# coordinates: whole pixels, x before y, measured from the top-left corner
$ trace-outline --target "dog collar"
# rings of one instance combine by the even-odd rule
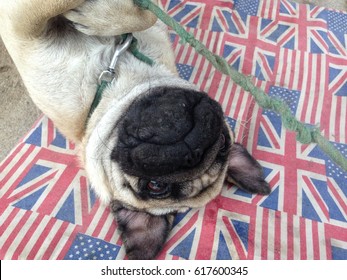
[[[102,97],[102,94],[107,85],[112,82],[115,78],[116,77],[115,70],[116,65],[119,58],[129,47],[133,38],[132,34],[129,34],[122,43],[116,46],[115,51],[109,66],[108,67],[108,68],[101,73],[98,79],[98,85],[97,90],[92,103],[91,106],[89,113],[88,112],[87,123],[90,118],[92,114],[100,102]]]
[[[86,123],[87,124],[92,114],[101,101],[103,91],[104,91],[108,84],[112,82],[116,77],[115,69],[118,60],[120,56],[128,50],[137,58],[141,61],[148,64],[152,66],[154,63],[154,61],[140,52],[137,46],[137,39],[130,33],[122,35],[122,40],[120,44],[116,46],[114,54],[108,68],[101,73],[98,79],[98,85],[97,90],[95,95],[87,118]]]

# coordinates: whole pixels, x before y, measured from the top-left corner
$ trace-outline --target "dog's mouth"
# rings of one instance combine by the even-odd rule
[[[111,159],[117,162],[122,170],[127,174],[145,179],[151,191],[153,197],[163,197],[169,192],[165,189],[172,189],[168,183],[177,181],[177,178],[183,179],[191,174],[202,174],[210,167],[225,144],[226,139],[224,119],[222,110],[219,104],[203,93],[186,89],[158,87],[154,89],[149,93],[134,101],[129,107],[126,113],[117,125],[118,133],[118,140],[111,154]],[[166,188],[160,183],[165,176]]]

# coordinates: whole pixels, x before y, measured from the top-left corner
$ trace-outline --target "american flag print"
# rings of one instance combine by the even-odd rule
[[[275,112],[259,109],[252,96],[216,70],[187,44],[180,44],[180,38],[170,29],[170,37],[176,57],[177,69],[181,77],[197,85],[222,105],[227,122],[235,133],[237,138],[262,165],[264,174],[271,187],[271,195],[261,196],[247,193],[227,183],[219,196],[204,207],[176,215],[173,228],[158,258],[168,260],[191,259],[213,259],[217,260],[244,259],[347,259],[347,172],[337,165],[314,144],[303,145],[296,141],[296,135],[283,127],[281,118]],[[161,7],[211,50],[226,59],[228,63],[246,75],[251,75],[254,83],[268,94],[285,102],[297,118],[308,126],[319,127],[332,144],[347,158],[347,13],[309,5],[298,4],[287,0],[160,0]],[[0,165],[0,259],[63,259],[67,260],[126,259],[124,247],[115,221],[109,209],[102,205],[91,189],[83,169],[78,165],[76,148],[59,133],[49,119],[42,116]]]

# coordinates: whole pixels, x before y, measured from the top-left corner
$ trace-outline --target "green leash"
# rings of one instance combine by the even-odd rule
[[[245,90],[251,93],[260,107],[271,110],[277,113],[281,116],[284,127],[292,131],[296,132],[298,141],[304,144],[315,143],[337,164],[347,171],[347,159],[326,139],[322,135],[318,128],[309,128],[306,124],[299,121],[294,117],[288,105],[281,100],[269,97],[265,92],[253,84],[250,78],[240,73],[231,67],[225,59],[209,51],[202,43],[195,39],[193,35],[185,30],[181,25],[168,15],[156,5],[149,0],[133,0],[140,8],[148,10],[155,14],[158,18],[173,29],[181,38],[181,43],[189,43],[198,53],[202,55],[214,65],[217,70],[231,77],[231,79]]]
[[[151,66],[152,66],[155,64],[154,61],[142,53],[138,50],[138,42],[136,38],[134,36],[133,39],[128,49],[136,58],[145,63]],[[123,38],[129,35],[127,34],[121,36],[123,37]]]
[[[138,42],[136,38],[131,34],[130,33],[122,35],[122,41],[116,48],[114,55],[110,64],[107,70],[103,71],[99,77],[97,90],[92,103],[87,117],[86,126],[91,116],[101,101],[102,95],[105,89],[115,78],[115,69],[118,59],[118,57],[126,51],[130,52],[138,59],[143,62],[152,66],[154,65],[154,61],[150,58],[145,55],[138,50]]]
[[[90,108],[90,111],[89,111],[86,123],[87,124],[91,116],[100,102],[102,97],[102,94],[106,87],[108,86],[109,82],[103,80],[100,84],[98,84],[97,90]]]

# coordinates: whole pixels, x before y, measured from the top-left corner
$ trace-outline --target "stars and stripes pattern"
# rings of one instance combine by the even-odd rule
[[[205,59],[186,44],[180,45],[178,36],[170,30],[170,36],[175,52],[178,72],[181,77],[197,85],[222,105],[227,122],[236,134],[236,140],[244,145],[260,163],[272,190],[269,196],[260,196],[247,193],[227,183],[219,196],[205,207],[177,214],[171,234],[157,259],[347,259],[347,173],[334,163],[314,144],[304,145],[297,143],[295,134],[285,129],[279,116],[271,111],[261,110],[250,95],[212,67]],[[160,4],[165,11],[176,19],[213,52],[224,57],[230,65],[247,75],[253,75],[252,81],[271,96],[283,100],[299,120],[310,126],[319,126],[325,135],[342,154],[347,158],[347,14],[309,5],[304,5],[285,0],[160,0]],[[100,203],[88,184],[84,170],[78,166],[75,146],[64,138],[46,117],[42,117],[0,165],[0,259],[122,259],[127,258],[117,225],[109,209]]]

